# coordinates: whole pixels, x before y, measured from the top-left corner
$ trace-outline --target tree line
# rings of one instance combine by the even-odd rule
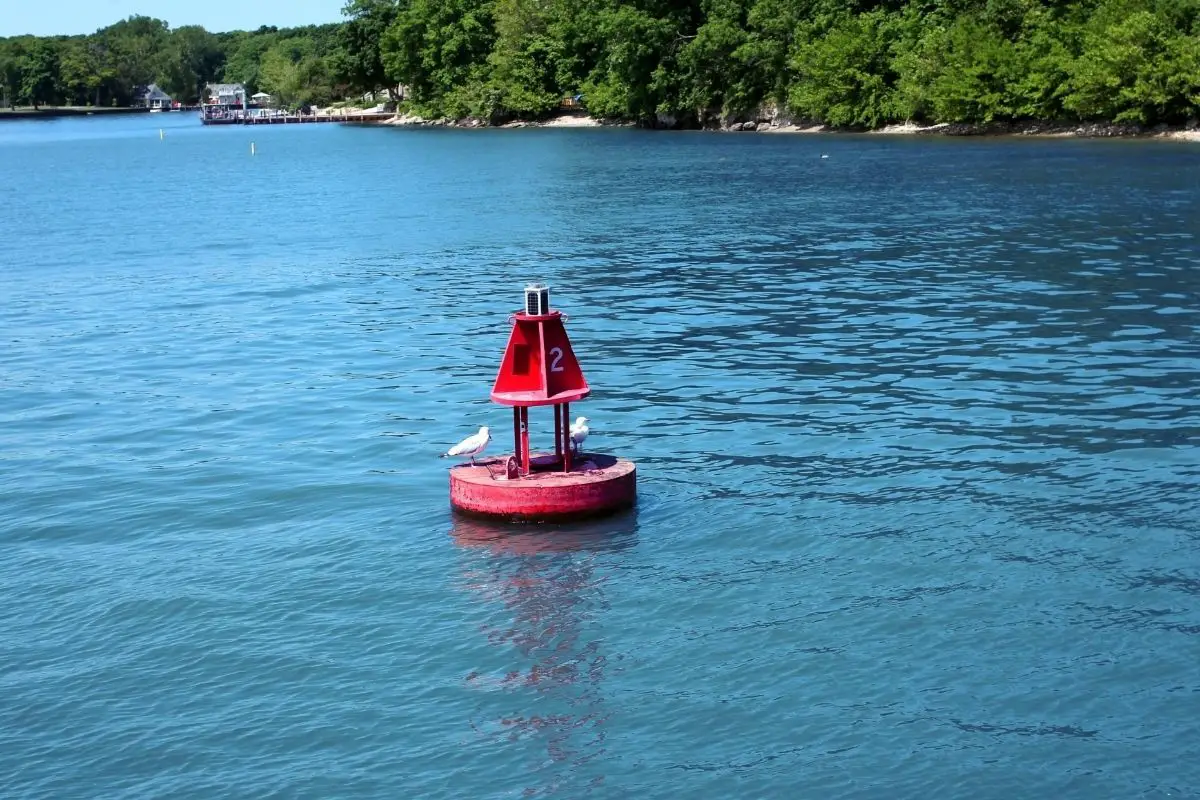
[[[968,123],[1026,120],[1180,124],[1200,116],[1200,0],[349,0],[341,23],[315,27],[212,34],[195,27],[170,28],[161,21],[136,16],[86,37],[0,39],[0,77],[9,97],[26,102],[127,103],[135,86],[154,81],[180,99],[192,102],[209,79],[243,83],[293,102],[318,102],[404,86],[406,104],[424,116],[475,117],[493,121],[544,116],[566,97],[580,95],[593,115],[648,123],[700,124],[751,115],[767,105],[799,118],[841,126],[873,127],[900,121]]]
[[[183,104],[196,104],[209,82],[244,83],[252,94],[261,89],[277,95],[287,104],[324,103],[346,96],[358,88],[342,73],[344,25],[339,23],[288,29],[265,27],[249,32],[212,33],[197,25],[171,29],[166,21],[136,15],[86,36],[38,37],[26,36],[0,39],[0,98],[10,105],[52,106],[130,106],[138,100],[138,91],[154,83]]]

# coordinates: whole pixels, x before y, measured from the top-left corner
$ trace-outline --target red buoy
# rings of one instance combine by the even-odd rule
[[[468,513],[517,521],[569,520],[603,514],[631,507],[636,501],[636,468],[632,462],[607,455],[575,451],[571,435],[570,402],[584,400],[591,392],[568,338],[561,312],[550,308],[548,287],[533,284],[525,289],[525,308],[512,316],[512,331],[490,396],[492,401],[513,408],[514,449],[512,455],[455,467],[450,470],[451,507]],[[534,453],[530,450],[528,409],[535,406],[554,406],[555,442],[553,453]]]

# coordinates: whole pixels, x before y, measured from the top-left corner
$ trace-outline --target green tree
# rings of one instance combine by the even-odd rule
[[[1015,110],[1008,89],[1016,59],[1015,48],[995,27],[968,16],[957,18],[944,41],[945,50],[940,74],[933,80],[932,97],[934,112],[938,121],[980,123],[1011,118]]]
[[[1015,61],[1007,78],[1007,89],[1013,116],[1019,119],[1056,120],[1066,117],[1062,99],[1065,94],[1071,60],[1069,41],[1071,37],[1071,23],[1055,20],[1042,6],[1035,6],[1027,15],[1013,51]]]
[[[159,73],[163,88],[176,99],[186,103],[193,103],[197,101],[205,84],[216,79],[222,67],[224,57],[217,38],[199,26],[184,26],[171,32],[163,56],[163,62]]]
[[[930,25],[915,5],[908,5],[898,20],[898,37],[894,47],[892,66],[897,75],[893,104],[895,119],[928,121],[934,117],[933,85],[944,68],[947,33],[944,25]]]
[[[222,71],[222,81],[229,83],[242,83],[250,93],[255,93],[262,88],[261,68],[264,57],[278,38],[273,32],[264,34],[241,34],[229,43],[228,55]]]
[[[604,43],[602,54],[583,86],[589,109],[603,116],[648,120],[653,119],[668,98],[664,92],[667,76],[663,70],[664,62],[675,47],[685,42],[671,19],[658,16],[629,5],[617,5],[604,9],[597,15],[596,30]]]
[[[754,49],[746,47],[751,36],[739,22],[740,10],[734,3],[727,3],[729,15],[711,15],[680,52],[679,62],[683,83],[682,104],[702,114],[713,109],[726,113],[738,114],[756,104],[761,95],[760,87],[756,87],[753,73]]]
[[[359,93],[374,92],[385,87],[391,98],[396,101],[396,85],[389,81],[381,52],[381,46],[384,35],[394,23],[400,12],[400,4],[395,0],[349,0],[341,13],[349,19],[338,29],[337,46],[331,60],[335,75],[352,90]]]
[[[0,40],[0,102],[14,107],[22,92],[23,77],[22,68],[24,50],[18,40]]]
[[[293,37],[277,42],[263,57],[261,73],[263,88],[274,96],[284,107],[296,107],[304,104],[329,102],[332,94],[327,67],[323,59],[316,54],[312,40],[300,37]]]
[[[1144,123],[1179,122],[1200,115],[1200,0],[345,0],[342,23],[287,29],[272,27],[213,34],[193,25],[171,30],[165,21],[136,15],[84,37],[0,39],[0,99],[14,102],[128,104],[141,86],[156,82],[183,101],[193,100],[208,81],[241,82],[252,92],[266,88],[291,105],[408,86],[410,102],[420,113],[501,118],[544,115],[566,94],[583,93],[591,113],[658,124],[661,119],[746,114],[766,103],[838,125],[875,126],[893,120],[984,122],[1008,119],[1093,119]]]
[[[414,100],[432,110],[458,116],[470,112],[480,99],[486,72],[485,65],[494,41],[491,0],[413,0],[412,4],[403,9],[385,35],[381,48],[381,57],[390,80],[410,86]]]
[[[1064,107],[1085,119],[1102,119],[1136,123],[1179,121],[1196,110],[1196,95],[1200,87],[1200,75],[1196,71],[1196,35],[1191,31],[1179,31],[1168,14],[1158,13],[1135,2],[1117,0],[1101,5],[1085,30],[1082,52],[1070,67],[1069,90],[1063,101]],[[1189,21],[1186,14],[1175,19],[1176,24]]]
[[[163,75],[166,59],[164,55],[169,39],[167,22],[143,16],[133,16],[97,32],[95,36],[103,56],[103,66],[111,72],[113,79],[110,89],[114,99],[118,104],[126,105],[132,102],[137,88],[155,82]]]
[[[62,42],[59,65],[61,90],[65,100],[72,105],[100,105],[100,92],[106,78],[111,78],[111,73],[104,68],[97,48],[90,37],[76,37]]]
[[[41,105],[54,104],[58,95],[59,63],[57,51],[47,40],[42,39],[37,41],[22,58],[20,63],[21,79],[20,97],[35,108]]]
[[[786,106],[788,89],[795,77],[790,59],[801,20],[805,18],[807,9],[804,5],[793,0],[756,0],[747,15],[746,25],[749,36],[747,43],[740,48],[736,55],[746,64],[753,67],[758,92],[763,98]]]
[[[496,0],[492,13],[495,33],[495,42],[487,60],[490,79],[482,94],[480,111],[482,116],[497,120],[513,115],[538,116],[555,107],[562,96],[556,81],[557,64],[555,42],[549,31],[555,6],[548,0]]]
[[[825,34],[799,40],[793,48],[792,65],[796,75],[788,96],[790,106],[802,115],[840,126],[877,126],[896,117],[895,90],[898,76],[893,67],[892,47],[898,38],[897,20],[886,11],[878,10],[862,14],[837,18]]]

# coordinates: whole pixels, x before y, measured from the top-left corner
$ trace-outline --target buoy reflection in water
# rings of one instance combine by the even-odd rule
[[[611,713],[603,692],[604,680],[620,661],[605,650],[600,632],[602,616],[609,607],[599,558],[605,553],[633,546],[636,534],[635,513],[598,524],[564,527],[508,527],[456,516],[451,532],[454,542],[464,550],[464,586],[488,605],[488,619],[480,631],[495,649],[497,669],[473,670],[464,678],[469,687],[480,690],[482,706],[471,725],[477,733],[499,745],[514,747],[514,757],[525,755],[526,797],[562,791],[568,781],[572,795],[602,786],[604,778],[601,768],[606,747],[605,725]]]

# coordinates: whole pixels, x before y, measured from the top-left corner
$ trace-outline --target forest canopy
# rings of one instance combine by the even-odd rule
[[[133,104],[138,88],[155,82],[182,103],[196,103],[207,82],[241,82],[252,92],[265,90],[289,105],[326,102],[378,92],[390,93],[424,116],[475,117],[494,121],[545,116],[566,97],[579,97],[594,116],[650,123],[668,118],[689,125],[745,116],[769,106],[798,118],[840,126],[873,127],[897,121],[983,123],[1014,120],[1089,121],[1178,124],[1200,117],[1200,0],[607,0],[349,0],[340,23],[299,28],[212,33],[194,25],[175,28],[158,19],[134,16],[87,36],[0,38],[0,98],[11,104],[119,106]]]

